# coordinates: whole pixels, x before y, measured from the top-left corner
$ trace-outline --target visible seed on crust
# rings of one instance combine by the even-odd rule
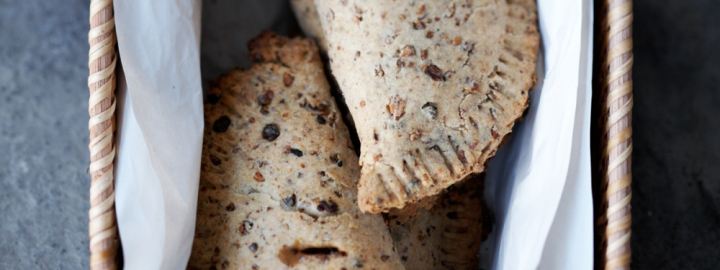
[[[231,123],[230,119],[228,116],[224,115],[214,121],[212,128],[213,132],[221,133],[227,131],[228,128]]]
[[[422,49],[420,53],[420,56],[422,60],[423,60],[427,59],[428,55],[428,50],[426,49]]]
[[[412,22],[413,29],[418,30],[426,29],[424,28],[426,27],[424,22],[420,20],[415,20],[417,21]]]
[[[384,262],[388,261],[390,257],[387,255],[383,255],[379,258]]]
[[[400,55],[401,57],[414,56],[416,52],[414,46],[410,45],[405,45],[401,50]]]
[[[470,86],[465,88],[465,92],[472,93],[478,93],[480,90],[480,84],[479,84],[473,80]]]
[[[330,156],[330,160],[331,162],[336,164],[338,167],[342,167],[343,165],[343,163],[341,159],[340,161],[339,154],[334,154]]]
[[[422,107],[422,109],[426,116],[430,119],[436,119],[437,117],[438,112],[437,111],[437,104],[432,102],[426,102]]]
[[[282,203],[283,203],[282,207],[287,210],[293,209],[296,205],[296,195],[294,194],[291,195],[286,197],[282,199]]]
[[[334,214],[338,212],[338,206],[334,201],[330,200],[326,201],[327,200],[321,200],[317,206],[317,210],[320,212],[325,212],[330,214]]]
[[[303,156],[303,152],[300,150],[295,148],[291,148],[290,147],[289,152],[298,157],[302,157]]]
[[[235,204],[232,202],[231,202],[225,207],[226,211],[231,212],[235,210],[236,208]]]
[[[417,11],[417,14],[420,15],[424,14],[426,10],[426,6],[425,4],[421,4]]]
[[[316,121],[317,123],[322,125],[326,124],[327,121],[326,120],[322,115],[317,115],[316,117]]]
[[[493,125],[491,128],[491,134],[494,139],[497,139],[499,136],[499,134],[496,128],[497,127]]]
[[[286,73],[283,74],[283,82],[286,87],[287,87],[291,86],[294,81],[294,76],[291,74],[286,72]]]
[[[396,62],[396,67],[397,65],[398,69],[402,69],[402,66],[403,68],[406,64],[405,61],[402,60],[404,59],[398,58]]]
[[[364,100],[361,100],[359,103],[359,106],[362,107],[360,108],[365,107],[366,103]]]
[[[330,105],[325,102],[321,102],[316,105],[311,104],[306,101],[304,101],[299,105],[303,108],[304,108],[308,109],[312,111],[318,112],[321,114],[326,115],[331,112],[330,111]]]
[[[432,64],[425,66],[424,73],[427,75],[433,80],[436,81],[444,81],[447,79],[446,78],[442,70],[437,66],[433,64]]]
[[[212,164],[216,166],[218,166],[222,163],[221,159],[213,155],[209,155],[209,158]]]
[[[399,120],[405,113],[405,111],[406,101],[396,94],[395,96],[391,97],[389,102],[386,106],[387,111],[394,120]]]
[[[459,36],[458,36],[454,37],[454,38],[452,42],[453,45],[457,46],[461,44],[462,40],[463,39]]]
[[[262,138],[268,141],[273,141],[279,137],[280,136],[280,132],[279,128],[277,124],[271,123],[272,124],[268,124],[263,128],[262,133]]]
[[[251,252],[255,253],[257,251],[258,247],[257,243],[251,243],[248,247]]]
[[[432,31],[427,31],[426,34],[426,38],[431,39],[434,37],[434,32]]]
[[[241,224],[239,228],[239,233],[240,231],[241,235],[246,235],[252,230],[254,223],[248,220],[244,220],[242,224]]]
[[[271,90],[267,90],[257,97],[257,102],[258,100],[259,105],[263,106],[267,106],[271,104],[272,100],[274,97],[274,92]]]
[[[264,182],[265,180],[263,174],[258,171],[256,171],[253,177],[255,181],[260,182]]]
[[[381,65],[378,65],[376,69],[375,70],[375,76],[382,77],[384,77],[385,73],[384,70]]]

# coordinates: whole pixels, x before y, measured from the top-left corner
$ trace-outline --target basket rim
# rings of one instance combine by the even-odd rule
[[[631,168],[632,144],[632,108],[633,104],[632,71],[633,60],[632,29],[633,10],[631,0],[603,0],[595,10],[595,16],[602,19],[596,22],[595,41],[598,50],[594,58],[595,68],[593,72],[597,84],[593,87],[600,90],[592,98],[600,104],[598,115],[593,118],[599,128],[595,135],[598,139],[594,144],[599,145],[597,166],[599,175],[591,180],[600,187],[596,191],[597,217],[595,232],[599,239],[595,245],[599,260],[595,262],[598,269],[629,269],[631,260],[631,219],[632,172]],[[114,137],[115,123],[115,67],[117,63],[116,38],[112,0],[90,0],[90,27],[88,32],[90,47],[88,86],[90,92],[89,107],[91,172],[89,221],[90,265],[92,269],[117,269],[121,264],[118,252],[120,248],[115,217],[113,167],[116,154]]]

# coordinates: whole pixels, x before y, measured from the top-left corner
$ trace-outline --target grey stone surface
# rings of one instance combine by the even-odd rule
[[[87,269],[88,156],[87,151],[87,89],[85,83],[87,54],[88,0],[45,1],[39,0],[14,1],[0,0],[0,269]],[[720,129],[720,89],[720,52],[716,49],[720,41],[720,2],[711,0],[672,1],[668,0],[635,0],[635,75],[633,219],[633,269],[720,269]],[[211,51],[203,51],[203,57],[215,60],[205,62],[203,70],[212,73],[223,67],[244,64],[238,60],[226,61]],[[231,19],[231,25],[245,21]],[[270,28],[279,29],[285,27],[271,24]],[[207,0],[208,7],[219,2]],[[240,52],[234,59],[245,59]]]
[[[12,1],[0,0],[0,269],[87,269],[87,242],[88,177],[86,173],[88,161],[87,144],[87,92],[86,81],[88,1],[76,0],[50,1]]]

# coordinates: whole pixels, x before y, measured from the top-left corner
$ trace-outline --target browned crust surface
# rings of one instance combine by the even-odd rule
[[[390,230],[397,250],[406,269],[478,269],[478,254],[481,242],[488,236],[490,225],[489,214],[482,197],[482,177],[472,177],[450,187],[436,198],[436,205],[431,209],[419,209],[409,214],[405,209],[392,211],[386,215]]]
[[[363,211],[377,213],[399,208],[436,194],[470,174],[484,171],[486,161],[494,155],[499,145],[528,106],[528,91],[534,84],[539,35],[537,31],[535,3],[531,0],[511,1],[380,1],[315,1],[327,41],[332,71],[339,84],[354,120],[362,146],[360,159],[362,174],[359,185],[358,204]]]
[[[189,268],[194,269],[288,269],[395,269],[402,268],[387,229],[381,217],[361,213],[356,204],[356,184],[359,173],[357,159],[350,143],[347,129],[341,121],[326,81],[316,45],[309,39],[289,39],[266,33],[251,42],[250,51],[255,64],[248,70],[235,70],[219,79],[216,86],[209,90],[205,110],[206,128],[203,149],[196,233]]]

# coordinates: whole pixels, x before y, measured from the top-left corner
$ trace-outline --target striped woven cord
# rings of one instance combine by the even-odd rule
[[[632,0],[604,0],[605,16],[603,20],[602,30],[605,34],[605,48],[602,59],[603,83],[603,92],[606,93],[603,108],[604,122],[603,129],[605,141],[603,151],[603,184],[605,188],[604,203],[607,207],[606,212],[602,219],[606,224],[604,235],[604,269],[629,269],[631,258],[631,179],[632,128],[631,123],[633,101],[632,90],[632,67],[633,61],[632,46]]]
[[[114,172],[113,168],[115,157],[114,137],[115,127],[115,89],[116,85],[115,70],[117,58],[115,51],[116,44],[112,0],[92,0],[90,4],[90,29],[88,35],[88,40],[90,45],[88,62],[89,70],[88,85],[90,94],[88,106],[89,116],[89,134],[90,164],[89,171],[91,176],[89,222],[90,256],[90,269],[117,269],[116,255],[118,247],[117,230],[115,219],[114,184]]]

